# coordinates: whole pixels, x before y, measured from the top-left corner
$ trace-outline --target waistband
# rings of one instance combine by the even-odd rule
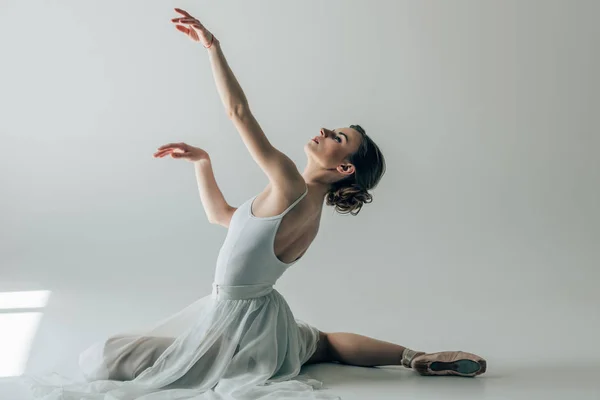
[[[243,285],[223,285],[212,282],[212,296],[214,299],[225,300],[240,300],[260,297],[268,294],[274,290],[273,285],[269,284]]]

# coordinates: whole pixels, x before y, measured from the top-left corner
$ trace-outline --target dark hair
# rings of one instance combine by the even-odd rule
[[[379,148],[367,134],[360,125],[351,125],[349,126],[362,134],[362,140],[359,149],[348,157],[349,162],[355,166],[355,172],[350,176],[332,184],[329,191],[326,196],[326,205],[335,205],[335,210],[342,214],[351,214],[356,216],[364,204],[372,202],[372,195],[367,191],[376,187],[385,172],[385,160]]]

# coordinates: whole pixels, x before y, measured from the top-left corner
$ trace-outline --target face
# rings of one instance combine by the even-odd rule
[[[330,169],[336,169],[343,174],[352,174],[354,171],[354,166],[348,163],[348,157],[359,149],[362,139],[362,135],[354,129],[346,127],[330,130],[322,127],[318,135],[313,138],[306,144],[305,149],[307,156],[317,163],[323,168]]]

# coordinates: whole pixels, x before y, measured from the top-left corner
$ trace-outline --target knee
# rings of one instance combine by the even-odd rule
[[[323,332],[319,331],[319,339],[317,343],[317,347],[315,351],[308,361],[308,363],[316,363],[331,362],[335,360],[332,357],[332,348],[329,339],[328,333]]]
[[[105,356],[107,341],[102,341],[94,344],[80,353],[78,361],[79,368],[86,380],[91,381],[110,379],[110,370],[109,372]]]
[[[336,352],[334,346],[332,345],[331,338],[332,334],[330,333],[323,333],[323,334],[320,340],[324,341],[323,342],[323,355],[327,362],[333,362],[338,361],[337,357],[336,356]]]
[[[321,349],[322,353],[329,354],[330,350],[330,345],[331,347],[329,333],[323,332],[319,332],[319,342],[318,344]]]
[[[327,333],[325,336],[325,340],[326,344],[325,346],[326,350],[327,358],[332,362],[344,363],[341,356],[340,351],[341,347],[340,346],[339,336],[335,333]]]
[[[118,336],[112,336],[106,339],[96,343],[81,353],[79,357],[79,367],[87,381],[106,380],[126,380],[118,372],[118,361],[119,350],[127,343],[131,342],[132,337],[120,335]]]

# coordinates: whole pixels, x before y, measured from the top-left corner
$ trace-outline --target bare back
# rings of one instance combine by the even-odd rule
[[[310,203],[309,196],[305,197],[283,217],[275,237],[274,252],[281,262],[290,263],[303,256],[318,233],[322,208]],[[257,196],[251,206],[251,212],[255,217],[260,218],[275,216],[280,214],[304,193],[305,187],[290,189],[289,194],[285,194],[273,188],[270,182],[265,189]]]

